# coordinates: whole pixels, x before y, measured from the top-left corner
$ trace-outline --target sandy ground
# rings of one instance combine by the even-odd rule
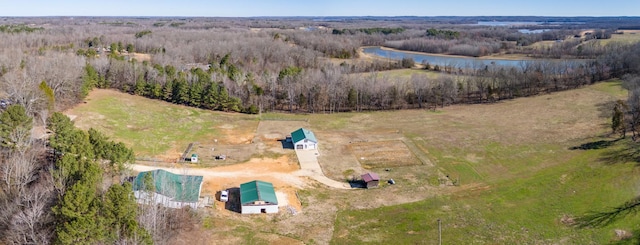
[[[161,167],[138,164],[132,165],[133,170],[138,172],[162,169],[176,174],[201,175],[204,177],[202,196],[208,195],[215,196],[218,191],[238,187],[243,183],[255,180],[261,180],[273,183],[281,207],[291,206],[301,212],[301,206],[296,196],[296,191],[303,188],[307,185],[304,178],[291,174],[299,169],[297,164],[292,164],[286,156],[276,159],[253,159],[246,163],[212,168],[197,168],[181,167],[177,164],[172,167]],[[216,207],[222,207],[225,205],[216,205]]]

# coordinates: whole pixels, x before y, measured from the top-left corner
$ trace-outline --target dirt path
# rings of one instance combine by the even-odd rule
[[[347,183],[336,181],[325,176],[317,159],[319,155],[318,150],[296,150],[296,153],[301,169],[294,174],[301,176],[307,176],[323,184],[333,188],[342,189],[351,189]]]

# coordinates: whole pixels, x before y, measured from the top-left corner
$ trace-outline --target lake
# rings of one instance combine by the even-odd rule
[[[463,67],[467,67],[493,65],[516,67],[522,64],[523,60],[513,60],[491,59],[482,59],[470,57],[461,57],[451,56],[433,55],[425,53],[421,54],[409,52],[392,50],[386,50],[379,47],[367,47],[363,49],[363,53],[375,55],[380,57],[398,60],[405,58],[412,58],[417,63],[428,63],[432,65]]]
[[[393,50],[386,50],[379,47],[367,47],[362,49],[364,53],[386,58],[397,60],[400,60],[404,58],[412,58],[417,63],[429,63],[430,65],[449,66],[453,66],[458,68],[473,67],[482,67],[494,65],[508,67],[522,67],[524,63],[529,62],[549,61],[556,62],[566,62],[567,60],[520,60],[492,59],[483,59],[471,57],[449,56],[435,55],[424,53],[417,53]],[[579,60],[570,62],[574,64],[584,64],[584,61]]]
[[[539,22],[521,21],[478,21],[476,25],[493,26],[535,26],[543,24],[543,22]]]
[[[546,32],[551,30],[549,29],[519,29],[518,32],[525,34],[536,34]]]

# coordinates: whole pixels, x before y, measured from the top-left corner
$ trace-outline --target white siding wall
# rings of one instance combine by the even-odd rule
[[[187,206],[191,206],[192,209],[197,209],[199,203],[195,202],[178,202],[172,201],[170,197],[155,193],[151,193],[150,196],[147,192],[141,191],[134,191],[134,195],[136,198],[138,203],[143,204],[154,203],[161,204],[166,207],[173,208],[181,208]]]
[[[302,140],[295,143],[294,144],[294,149],[298,150],[299,149],[308,150],[312,150],[317,148],[317,143],[310,141],[304,142],[307,140]]]
[[[278,213],[278,206],[276,205],[266,205],[250,206],[246,205],[248,206],[242,206],[241,209],[241,213],[244,214],[257,214],[262,213],[262,209],[265,209],[266,213]]]

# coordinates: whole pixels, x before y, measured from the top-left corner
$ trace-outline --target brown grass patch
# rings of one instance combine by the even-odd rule
[[[367,169],[417,165],[421,163],[402,141],[398,140],[389,140],[387,141],[365,142],[360,142],[349,145],[349,148],[356,157],[362,166]]]

